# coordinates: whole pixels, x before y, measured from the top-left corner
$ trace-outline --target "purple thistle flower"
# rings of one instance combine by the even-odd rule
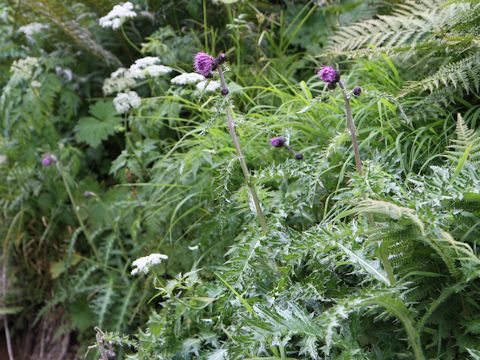
[[[360,96],[361,92],[362,92],[362,88],[360,86],[356,86],[353,90],[354,91],[352,91],[355,96]]]
[[[194,67],[196,72],[208,78],[212,76],[212,72],[216,59],[212,56],[208,54],[203,52],[200,52],[195,55],[194,62]]]
[[[41,162],[44,167],[48,167],[57,162],[57,158],[54,155],[50,154],[45,154],[42,159]]]
[[[340,79],[340,73],[330,66],[323,66],[321,69],[317,70],[317,75],[324,81],[330,84],[335,83],[337,83]]]
[[[271,145],[274,147],[283,147],[285,145],[286,141],[286,139],[285,138],[280,136],[281,137],[275,137],[270,140]]]

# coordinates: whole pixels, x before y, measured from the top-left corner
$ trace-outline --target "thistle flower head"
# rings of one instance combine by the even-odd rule
[[[333,83],[337,83],[340,79],[340,73],[330,66],[323,66],[321,69],[317,70],[317,75],[325,82],[329,83],[329,84]]]
[[[360,96],[362,91],[362,88],[360,86],[356,86],[353,90],[353,92],[352,90],[353,95],[358,96]]]
[[[214,65],[216,63],[216,59],[212,56],[208,54],[203,52],[200,52],[195,55],[194,62],[194,67],[196,72],[205,77],[211,77]]]
[[[286,141],[285,137],[279,136],[281,137],[275,137],[270,140],[270,144],[274,147],[283,147],[285,145]]]
[[[48,167],[56,163],[57,162],[57,158],[53,155],[48,153],[44,155],[41,161],[41,162],[44,167]]]

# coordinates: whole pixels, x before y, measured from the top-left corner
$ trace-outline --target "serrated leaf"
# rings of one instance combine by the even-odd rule
[[[227,354],[227,350],[223,349],[218,349],[208,355],[207,360],[224,360]]]
[[[352,261],[357,263],[375,278],[380,281],[390,286],[390,282],[387,277],[384,273],[373,261],[365,259],[362,255],[358,254],[351,250],[341,244],[337,244],[349,257]]]

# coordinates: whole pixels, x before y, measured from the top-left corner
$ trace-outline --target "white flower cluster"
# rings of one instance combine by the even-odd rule
[[[162,75],[170,73],[173,69],[167,66],[160,65],[160,59],[157,57],[145,57],[135,61],[135,63],[130,66],[129,70],[130,76],[136,79],[144,79],[149,76],[153,77]]]
[[[220,82],[218,81],[207,80],[203,80],[196,85],[197,89],[198,90],[202,92],[214,92],[218,90],[221,86]]]
[[[130,2],[126,2],[118,5],[115,5],[111,11],[104,17],[100,18],[99,23],[103,28],[111,28],[114,30],[118,29],[127,19],[136,17],[137,15],[133,10],[134,5]]]
[[[36,34],[40,33],[43,29],[48,28],[48,25],[39,23],[38,22],[34,22],[20,27],[18,31],[24,34],[30,39]]]
[[[105,95],[111,94],[119,92],[123,92],[136,86],[136,82],[135,79],[144,79],[149,76],[155,77],[169,73],[174,69],[160,64],[159,65],[160,59],[156,57],[146,57],[137,60],[131,65],[129,69],[124,68],[120,68],[111,74],[109,78],[104,81],[103,90]]]
[[[39,65],[39,59],[35,57],[28,57],[14,61],[10,69],[14,76],[27,79],[32,79],[35,70]]]
[[[136,85],[136,81],[131,77],[129,71],[124,68],[120,68],[112,73],[109,78],[104,81],[103,87],[103,91],[105,95],[121,92],[130,89]]]
[[[141,103],[141,99],[136,92],[132,91],[127,91],[129,92],[119,93],[117,95],[113,101],[114,106],[117,112],[121,114],[125,113],[129,110],[133,108],[137,108],[139,107]]]
[[[177,76],[172,79],[171,78],[171,83],[175,85],[180,85],[195,84],[201,81],[205,80],[205,78],[203,75],[196,73],[184,73],[182,74]]]
[[[141,272],[145,273],[143,274],[148,274],[150,267],[160,264],[163,261],[168,259],[168,256],[163,254],[156,253],[143,257],[139,258],[134,261],[133,260],[132,267],[135,267],[134,268],[131,272],[132,275],[135,275]]]

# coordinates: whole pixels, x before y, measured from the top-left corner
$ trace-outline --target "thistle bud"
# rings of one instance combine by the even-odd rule
[[[302,160],[304,156],[303,155],[302,153],[296,153],[295,155],[295,159],[298,160]]]
[[[362,91],[362,88],[360,86],[356,86],[353,90],[353,92],[352,90],[353,95],[357,96],[361,96],[360,95]]]

